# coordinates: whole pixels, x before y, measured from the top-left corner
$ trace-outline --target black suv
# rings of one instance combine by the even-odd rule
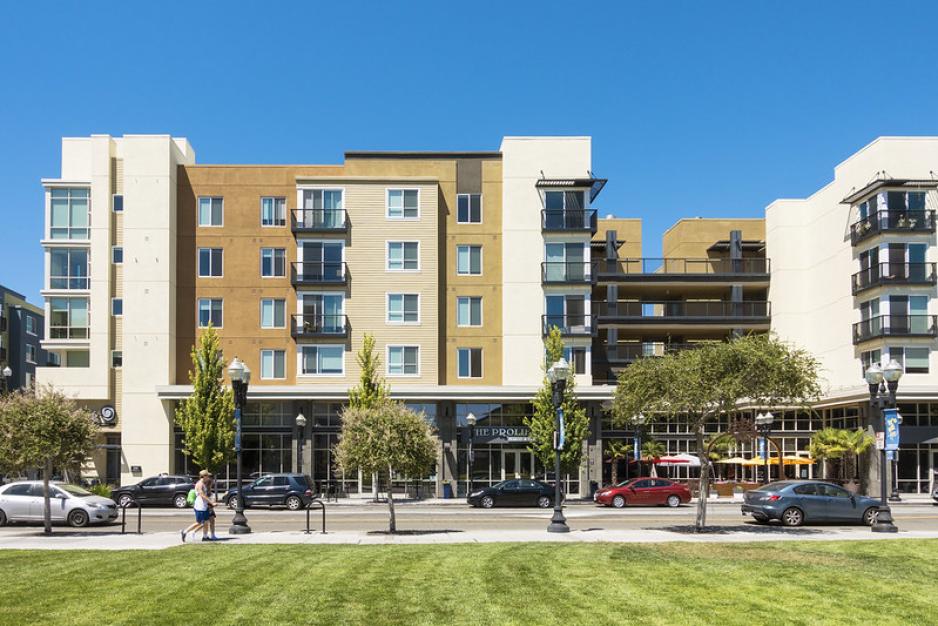
[[[285,473],[263,475],[244,487],[244,504],[246,508],[254,506],[285,506],[291,510],[298,510],[306,507],[313,498],[312,483],[308,476],[301,474]],[[237,508],[238,491],[236,487],[227,491],[223,498],[230,508]]]
[[[194,486],[195,480],[189,476],[163,474],[158,476],[147,478],[136,484],[122,487],[112,490],[111,497],[119,506],[123,506],[135,503],[141,506],[174,506],[178,508],[187,508],[187,494]]]

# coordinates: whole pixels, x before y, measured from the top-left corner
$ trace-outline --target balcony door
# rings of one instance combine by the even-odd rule
[[[548,331],[552,326],[557,326],[564,332],[570,332],[585,331],[586,327],[585,302],[585,295],[547,295],[546,300],[546,310],[547,316],[546,323]]]
[[[340,281],[343,276],[343,267],[342,263],[343,251],[343,242],[304,241],[301,248],[302,258],[301,273],[304,279],[331,281]]]
[[[343,294],[302,294],[302,304],[301,309],[303,316],[303,329],[308,332],[341,332],[344,326],[343,303]]]
[[[547,278],[552,281],[583,281],[588,275],[584,260],[585,260],[584,243],[565,243],[555,242],[546,244]]]
[[[303,227],[308,228],[341,228],[344,224],[344,219],[342,189],[315,189],[303,191]]]

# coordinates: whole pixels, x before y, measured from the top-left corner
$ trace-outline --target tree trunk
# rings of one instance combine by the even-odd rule
[[[389,533],[396,533],[396,520],[393,497],[392,476],[392,469],[389,465],[388,472],[388,480],[387,497],[389,508]]]
[[[47,460],[43,469],[43,502],[44,533],[49,536],[52,532],[51,521],[51,512],[50,493],[49,482],[53,469],[51,459]]]
[[[618,482],[618,471],[617,473],[618,465],[618,459],[613,457],[611,464],[611,481],[614,487]]]
[[[707,504],[709,487],[710,463],[704,443],[704,433],[702,427],[698,427],[696,434],[696,439],[698,454],[701,460],[698,501],[697,511],[695,525],[697,532],[701,531],[705,528],[706,524]]]

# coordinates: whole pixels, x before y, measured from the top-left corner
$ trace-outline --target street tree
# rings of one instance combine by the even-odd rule
[[[386,401],[380,405],[368,407],[348,407],[343,411],[341,436],[335,450],[335,457],[340,468],[345,474],[360,471],[376,475],[380,472],[387,472],[387,498],[389,509],[389,532],[396,533],[396,521],[392,488],[392,480],[395,475],[414,478],[423,476],[431,469],[436,460],[436,444],[433,430],[423,415],[414,412],[398,402]]]
[[[611,485],[618,485],[618,463],[623,460],[627,460],[633,451],[633,445],[620,440],[611,440],[606,444],[605,451],[605,456],[610,464],[611,476]]]
[[[235,433],[233,390],[223,384],[224,360],[218,336],[214,328],[210,326],[204,330],[191,350],[192,370],[188,373],[193,392],[176,407],[175,420],[183,432],[183,452],[200,468],[215,472],[233,458]]]
[[[349,408],[368,408],[380,406],[386,403],[390,396],[389,388],[380,373],[380,358],[374,351],[375,340],[373,335],[366,333],[363,337],[363,343],[357,355],[357,359],[360,369],[359,385],[349,390]]]
[[[556,429],[556,408],[553,403],[552,387],[547,375],[548,368],[562,358],[564,348],[560,328],[552,327],[548,336],[545,340],[546,364],[541,366],[544,372],[543,383],[533,401],[533,416],[524,416],[524,423],[530,431],[528,448],[536,457],[544,468],[553,467],[555,453],[554,446],[554,433]],[[568,473],[577,470],[581,462],[583,451],[583,443],[589,435],[589,419],[585,408],[576,400],[575,375],[571,367],[566,383],[561,405],[563,410],[565,437],[564,446],[561,452],[561,468]]]
[[[81,407],[74,401],[52,387],[48,386],[35,389],[22,390],[0,397],[0,473],[17,473],[33,470],[40,470],[43,478],[43,508],[44,532],[48,534],[52,533],[49,483],[55,468],[78,474],[81,465],[93,451],[98,428],[91,412]]]

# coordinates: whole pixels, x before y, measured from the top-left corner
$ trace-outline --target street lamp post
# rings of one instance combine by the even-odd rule
[[[774,421],[774,417],[770,411],[764,414],[760,413],[755,416],[755,425],[758,432],[762,435],[764,443],[764,471],[763,484],[769,484],[769,458],[770,454],[769,441],[772,426]],[[780,474],[779,480],[784,479]]]
[[[9,379],[13,373],[12,369],[7,365],[0,371],[0,376],[3,380],[3,392],[6,393],[9,391]]]
[[[883,369],[874,363],[866,371],[864,376],[869,388],[871,409],[878,413],[878,420],[885,440],[885,407],[894,408],[896,404],[896,393],[899,380],[903,373],[902,366],[892,359]],[[871,528],[872,532],[883,532],[896,533],[898,529],[893,522],[891,511],[887,501],[887,465],[885,444],[880,454],[880,505],[877,511],[876,521]]]
[[[554,440],[555,462],[555,481],[554,512],[547,530],[551,532],[564,533],[570,530],[566,523],[562,508],[561,479],[561,452],[564,446],[564,421],[562,403],[568,376],[570,372],[570,368],[566,360],[562,357],[549,368],[547,375],[552,387],[552,398],[556,414]]]
[[[236,469],[237,488],[238,492],[236,512],[232,520],[232,525],[229,530],[229,534],[248,534],[252,532],[244,514],[244,504],[242,470],[242,412],[247,400],[247,393],[251,374],[250,370],[237,356],[228,367],[229,378],[231,381],[235,406],[235,419],[236,425],[235,450],[237,458]]]
[[[468,454],[467,459],[467,476],[468,490],[467,495],[471,494],[473,490],[473,472],[474,456],[473,445],[475,426],[477,422],[477,418],[474,413],[469,412],[466,419],[469,429]]]
[[[305,428],[307,421],[301,411],[295,419],[297,430],[297,473],[303,474],[303,444],[305,436]]]

